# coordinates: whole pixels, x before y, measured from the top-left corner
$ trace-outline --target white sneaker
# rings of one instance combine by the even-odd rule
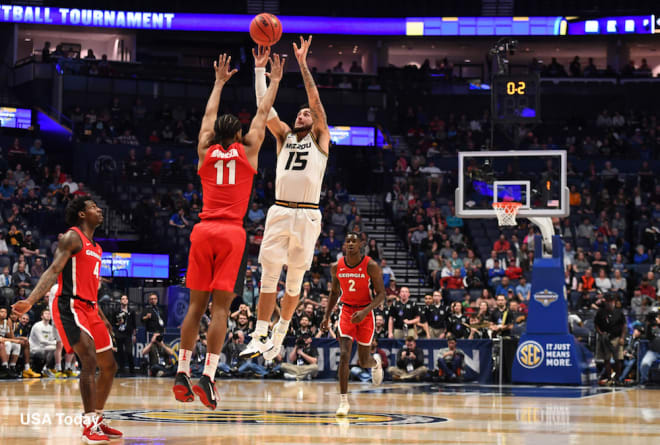
[[[274,326],[271,339],[273,347],[269,350],[264,352],[263,356],[265,360],[272,360],[280,353],[282,344],[285,338],[287,333],[286,331],[282,332],[281,331],[279,322]]]
[[[348,402],[349,401],[340,401],[340,405],[336,411],[336,416],[347,416],[350,410],[350,406]]]
[[[245,359],[252,358],[256,357],[273,348],[273,344],[270,338],[266,335],[267,336],[253,336],[250,342],[247,346],[239,355],[240,359]]]
[[[280,353],[283,347],[281,344],[280,345],[276,345],[274,346],[269,350],[263,353],[263,359],[267,361],[271,361],[275,359]]]
[[[382,366],[382,360],[380,354],[376,353],[373,356],[377,363],[376,367],[372,368],[372,383],[377,386],[383,382],[384,374]]]

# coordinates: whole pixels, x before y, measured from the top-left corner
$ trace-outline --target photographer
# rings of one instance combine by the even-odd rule
[[[414,337],[408,336],[405,340],[405,346],[401,349],[397,355],[396,367],[392,366],[388,368],[388,372],[392,375],[393,380],[408,380],[415,379],[420,380],[426,375],[428,368],[423,364],[424,362],[423,351],[417,347]]]
[[[611,359],[615,359],[615,370],[617,377],[621,375],[623,355],[623,348],[625,341],[627,330],[626,320],[621,310],[615,307],[615,296],[612,294],[607,294],[604,301],[596,313],[594,321],[598,336],[596,352],[596,360],[604,360],[604,377],[599,382],[600,385],[609,384],[611,380],[612,370]]]
[[[149,304],[144,309],[142,315],[142,321],[147,333],[147,339],[154,333],[164,333],[166,316],[163,309],[158,306],[158,294],[154,292],[149,294],[148,299]]]
[[[318,353],[317,348],[312,347],[312,338],[310,334],[305,334],[297,338],[295,346],[289,355],[289,363],[282,363],[281,369],[286,379],[293,379],[297,380],[310,379],[314,377],[318,374]]]
[[[122,295],[120,299],[120,307],[112,317],[113,328],[117,349],[116,355],[119,368],[125,372],[133,372],[134,367],[133,356],[133,345],[136,340],[136,317],[135,312],[130,310],[129,305],[129,301],[127,295]]]
[[[641,369],[640,384],[647,384],[649,380],[649,375],[651,367],[656,360],[660,359],[660,311],[647,314],[646,333],[646,337],[649,342],[649,348],[642,359],[641,364]]]
[[[143,356],[149,355],[149,370],[151,376],[162,377],[173,377],[176,373],[176,369],[172,357],[176,355],[173,350],[166,345],[163,341],[163,335],[159,333],[155,333],[152,337],[151,342],[146,346],[142,352]]]

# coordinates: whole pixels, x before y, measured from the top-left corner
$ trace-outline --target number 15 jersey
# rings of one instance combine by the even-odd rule
[[[323,179],[327,161],[327,154],[322,151],[314,137],[311,131],[299,142],[294,132],[287,135],[277,159],[276,178],[276,200],[319,204]]]
[[[255,170],[249,162],[244,147],[241,143],[235,142],[225,149],[219,144],[209,146],[202,164],[198,171],[202,185],[203,209],[199,216],[201,220],[221,220],[242,225],[246,214],[251,195]]]

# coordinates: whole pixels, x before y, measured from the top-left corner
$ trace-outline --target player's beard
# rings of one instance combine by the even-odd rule
[[[305,125],[307,126],[295,127],[294,125],[294,129],[293,132],[296,133],[301,133],[308,132],[312,129],[312,125]]]

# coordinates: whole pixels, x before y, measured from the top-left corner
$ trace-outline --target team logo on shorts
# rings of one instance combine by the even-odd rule
[[[542,347],[538,342],[529,340],[531,341],[526,341],[519,345],[516,353],[516,357],[521,366],[528,369],[533,369],[539,366],[542,362],[544,358],[544,351]]]
[[[545,307],[547,307],[551,304],[558,300],[558,294],[549,290],[545,289],[544,291],[538,292],[534,294],[534,299],[540,303]]]
[[[198,422],[222,424],[289,425],[334,425],[338,423],[334,412],[251,410],[217,410],[212,412],[200,410],[188,410],[164,409],[162,410],[118,410],[104,411],[104,418],[115,420],[126,420],[143,422],[178,423],[193,423]],[[448,421],[448,418],[420,415],[387,414],[365,413],[351,413],[345,418],[351,425],[405,425],[439,423]]]

